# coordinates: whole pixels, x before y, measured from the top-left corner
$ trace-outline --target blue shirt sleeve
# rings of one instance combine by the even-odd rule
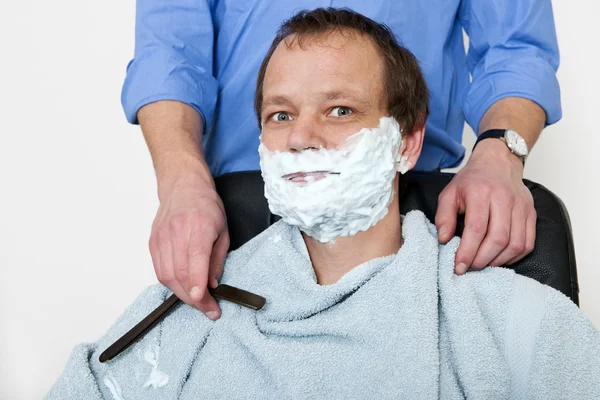
[[[207,0],[136,0],[135,50],[134,57],[129,64],[121,95],[122,103],[128,122],[137,123],[137,112],[143,105],[160,100],[177,100],[190,105],[200,112],[204,121],[205,132],[210,125],[217,98],[218,84],[213,75],[213,55],[214,31],[210,7]]]
[[[470,39],[467,61],[472,80],[463,100],[463,110],[467,121],[476,133],[481,119],[490,106],[504,97],[520,97],[529,99],[540,105],[546,111],[546,124],[556,123],[562,116],[560,100],[560,90],[556,75],[559,62],[559,53],[551,4],[550,0],[463,0],[459,12],[459,18]]]

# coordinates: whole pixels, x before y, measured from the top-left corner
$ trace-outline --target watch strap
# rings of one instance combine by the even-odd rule
[[[504,138],[505,133],[506,129],[490,129],[480,134],[477,139],[473,147],[473,151],[478,144],[480,141],[490,138],[498,138],[496,139]]]
[[[491,138],[495,138],[500,139],[504,141],[507,147],[509,147],[509,151],[520,159],[524,167],[525,163],[525,157],[520,156],[514,153],[512,149],[511,150],[509,146],[505,139],[505,135],[506,129],[490,129],[480,134],[477,139],[473,147],[473,151],[479,143],[483,140]]]

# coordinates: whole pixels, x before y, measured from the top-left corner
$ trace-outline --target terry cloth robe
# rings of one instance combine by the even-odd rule
[[[268,302],[259,312],[221,300],[222,317],[214,323],[192,307],[181,305],[138,342],[107,364],[99,364],[98,357],[105,349],[172,294],[162,284],[146,289],[101,339],[94,343],[76,346],[63,373],[45,399],[51,400],[254,399],[510,399],[600,399],[600,335],[574,303],[556,290],[502,268],[491,268],[458,276],[453,273],[454,257],[460,240],[456,237],[446,245],[438,245],[435,228],[421,212],[410,212],[404,219],[402,229],[404,243],[397,254],[371,260],[354,268],[333,285],[319,286],[299,229],[280,221],[227,257],[222,282],[265,296]]]

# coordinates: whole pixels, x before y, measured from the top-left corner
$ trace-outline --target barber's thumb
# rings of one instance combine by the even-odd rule
[[[457,191],[454,185],[450,184],[442,191],[438,198],[438,203],[435,218],[435,223],[438,233],[438,241],[443,244],[447,243],[453,236],[455,232],[457,222],[457,218],[459,210],[458,205],[456,200],[457,196]]]
[[[225,261],[229,247],[230,243],[228,232],[224,232],[217,240],[214,244],[213,249],[210,260],[208,283],[209,287],[213,288],[217,287],[223,271]]]
[[[221,315],[220,308],[218,304],[214,298],[207,292],[205,296],[200,303],[196,305],[196,308],[206,315],[209,319],[214,320],[218,319]]]
[[[438,241],[443,244],[447,243],[453,236],[455,232],[457,220],[457,214],[458,210],[455,210],[451,208],[448,209],[444,207],[440,206],[437,211],[435,218],[435,223],[438,233]]]
[[[438,233],[438,241],[443,244],[447,243],[453,236],[456,228],[456,222],[457,214],[452,214],[448,215],[446,214],[442,214],[438,208],[438,213],[436,214],[435,223]],[[445,211],[448,213],[453,211]]]

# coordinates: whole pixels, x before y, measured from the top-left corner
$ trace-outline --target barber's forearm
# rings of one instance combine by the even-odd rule
[[[162,194],[171,190],[174,185],[189,178],[205,180],[208,185],[215,185],[202,152],[201,139],[203,131],[203,122],[201,116],[193,107],[181,102],[164,100],[149,104],[141,108],[138,112],[138,119],[152,158],[157,178],[159,198],[162,198]]]
[[[509,97],[500,100],[492,105],[485,113],[480,122],[478,131],[478,135],[490,129],[511,129],[519,133],[525,140],[530,151],[533,148],[544,127],[546,119],[546,113],[538,104],[528,99],[516,97]]]

